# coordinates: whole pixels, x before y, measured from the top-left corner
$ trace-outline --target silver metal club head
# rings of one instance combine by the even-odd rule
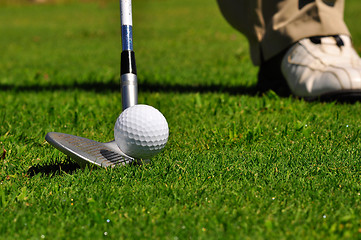
[[[91,163],[103,167],[122,165],[125,165],[134,162],[133,158],[129,157],[122,153],[114,141],[106,143],[102,143],[85,138],[67,134],[54,132],[50,132],[46,135],[45,139],[56,148],[67,155],[71,157],[83,168],[87,163]]]
[[[82,167],[84,167],[88,164],[94,164],[101,167],[111,167],[122,166],[130,164],[140,164],[148,162],[149,160],[142,162],[141,161],[128,156],[122,152],[114,141],[103,143],[92,140],[85,138],[63,133],[53,132],[48,132],[45,138],[49,143],[62,152],[71,157]]]

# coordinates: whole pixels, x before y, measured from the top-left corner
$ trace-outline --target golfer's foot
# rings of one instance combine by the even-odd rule
[[[293,95],[309,99],[338,100],[352,101],[361,100],[361,60],[352,46],[350,37],[343,35],[339,36],[317,37],[303,39],[295,44],[285,52],[268,61],[260,67],[259,78],[260,83],[264,83],[267,79],[262,81],[261,77],[270,79],[270,69],[276,72],[280,69],[278,75],[273,75],[271,79],[277,79],[277,81],[272,83],[281,86],[280,83],[288,86]]]
[[[281,70],[281,66],[282,60],[287,50],[280,53],[274,57],[269,60],[262,63],[259,69],[258,75],[257,90],[261,92],[265,92],[269,90],[272,90],[278,94],[278,95],[288,97],[291,93],[291,92]]]

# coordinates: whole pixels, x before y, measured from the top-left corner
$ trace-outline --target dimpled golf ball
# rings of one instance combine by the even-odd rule
[[[138,104],[124,110],[117,119],[114,128],[114,134],[115,140],[119,148],[128,156],[138,159],[149,159],[160,152],[163,149],[167,142],[169,134],[168,124],[165,118],[160,111],[151,106],[147,105]]]

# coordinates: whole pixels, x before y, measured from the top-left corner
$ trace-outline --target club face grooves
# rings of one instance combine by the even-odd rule
[[[49,143],[62,152],[76,160],[81,167],[85,167],[88,163],[94,164],[98,166],[105,167],[111,167],[128,165],[136,162],[135,159],[125,155],[125,154],[113,147],[113,143],[102,143],[85,138],[80,137],[63,133],[49,132],[45,138]]]

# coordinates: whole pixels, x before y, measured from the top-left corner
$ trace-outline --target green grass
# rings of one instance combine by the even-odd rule
[[[233,30],[222,18],[214,1],[203,0],[191,1],[141,1],[134,1],[134,44],[139,75],[139,102],[157,107],[166,117],[170,127],[170,139],[164,151],[155,157],[150,165],[125,167],[113,169],[80,169],[67,157],[45,142],[45,134],[50,131],[65,132],[100,141],[110,141],[113,137],[113,125],[121,109],[119,87],[119,61],[120,47],[118,2],[113,2],[2,6],[0,10],[0,47],[0,239],[224,239],[361,239],[361,177],[360,104],[310,103],[290,97],[282,98],[271,92],[260,96],[250,93],[256,81],[257,70],[250,61],[246,39]],[[356,49],[361,51],[361,32],[358,22],[361,7],[357,0],[346,3],[346,21],[349,25]]]

